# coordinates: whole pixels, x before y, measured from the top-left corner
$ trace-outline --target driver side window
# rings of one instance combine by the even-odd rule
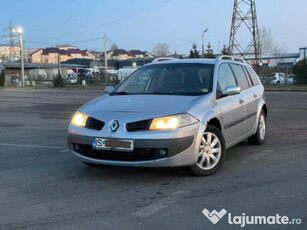
[[[219,66],[218,77],[218,87],[221,91],[225,89],[229,86],[237,86],[237,84],[231,69],[230,70],[230,66],[228,64],[224,63]]]

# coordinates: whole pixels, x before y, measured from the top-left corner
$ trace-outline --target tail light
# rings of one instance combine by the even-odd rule
[[[273,80],[277,80],[277,77],[273,77]]]

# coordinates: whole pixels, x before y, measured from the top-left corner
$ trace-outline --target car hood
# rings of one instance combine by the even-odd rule
[[[92,116],[103,113],[124,113],[131,114],[129,113],[148,115],[143,117],[149,117],[162,116],[172,114],[182,113],[186,112],[202,98],[205,96],[189,96],[167,95],[109,95],[107,94],[92,101],[87,104],[80,109],[80,111]]]

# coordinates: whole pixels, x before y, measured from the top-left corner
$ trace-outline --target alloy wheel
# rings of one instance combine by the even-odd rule
[[[214,133],[210,132],[204,132],[203,137],[202,135],[201,143],[199,148],[198,161],[197,165],[201,168],[205,170],[209,170],[215,167],[218,163],[221,157],[221,153],[222,149],[221,147],[221,143],[219,139]]]
[[[264,140],[266,133],[266,127],[265,118],[263,114],[261,114],[259,120],[259,133],[261,140]]]

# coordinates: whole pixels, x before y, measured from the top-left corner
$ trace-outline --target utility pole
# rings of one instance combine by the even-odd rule
[[[107,50],[106,46],[108,45],[106,45],[107,41],[105,33],[104,36],[104,58],[105,72],[105,82],[108,83],[108,78],[107,67],[108,69],[107,64]]]
[[[202,34],[202,58],[206,57],[205,56],[204,42],[204,35],[208,30],[207,28]]]
[[[58,76],[61,76],[60,61],[60,57],[61,59],[60,54],[60,49],[58,52]]]
[[[20,59],[21,75],[22,87],[26,86],[25,85],[24,67],[23,46],[22,32],[22,28],[20,27],[15,28],[17,29],[13,29],[13,32],[16,32],[18,34],[20,50]]]

